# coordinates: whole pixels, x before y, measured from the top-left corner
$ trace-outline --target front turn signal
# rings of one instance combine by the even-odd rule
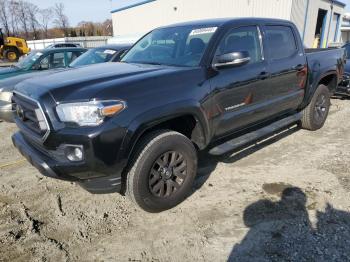
[[[125,104],[123,103],[119,103],[117,104],[111,105],[103,107],[101,110],[101,115],[106,116],[112,116],[120,112],[125,109]]]

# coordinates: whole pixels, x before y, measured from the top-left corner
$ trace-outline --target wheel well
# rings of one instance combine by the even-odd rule
[[[337,86],[337,75],[335,74],[331,74],[326,76],[321,79],[318,85],[323,85],[327,86],[331,93],[332,93],[336,90]]]
[[[180,133],[184,135],[192,141],[196,149],[203,149],[205,145],[204,140],[205,140],[203,131],[200,122],[192,115],[185,115],[166,120],[160,123],[155,125],[148,129],[142,132],[138,137],[133,146],[129,156],[127,165],[122,173],[122,185],[121,194],[125,194],[126,184],[126,178],[128,171],[130,168],[130,164],[134,161],[136,152],[137,145],[141,142],[143,137],[154,131],[161,130],[172,130]]]
[[[196,118],[192,115],[183,115],[185,116],[181,116],[167,120],[152,127],[144,132],[142,135],[143,136],[148,133],[151,132],[158,130],[165,129],[172,130],[180,133],[184,135],[188,138],[193,142],[197,149],[202,147],[201,146],[202,140],[204,140],[200,137],[204,135],[201,133],[203,133],[199,123]]]
[[[6,46],[5,45],[4,50],[14,50],[18,51],[18,47],[16,46]]]

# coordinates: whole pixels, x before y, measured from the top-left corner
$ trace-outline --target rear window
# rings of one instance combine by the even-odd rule
[[[297,45],[296,44],[294,35],[291,27],[287,26],[267,26],[265,31],[266,33],[267,48],[268,54],[270,59],[275,60],[287,58],[292,56],[296,53],[297,49]]]

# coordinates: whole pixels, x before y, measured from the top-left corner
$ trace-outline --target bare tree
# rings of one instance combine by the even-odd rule
[[[54,8],[55,18],[54,22],[56,26],[62,30],[65,36],[67,36],[68,32],[69,23],[68,18],[65,14],[64,11],[64,4],[60,3],[56,3]]]
[[[40,20],[44,35],[44,38],[48,38],[48,33],[49,25],[53,18],[53,13],[54,13],[52,8],[46,8],[48,9],[44,9],[40,10],[39,15],[39,20]]]
[[[102,35],[112,35],[113,31],[112,22],[112,20],[108,19],[101,23],[98,22],[84,21],[79,22],[76,28],[80,33],[80,35],[84,35],[88,36],[97,35],[101,36]]]
[[[15,0],[11,0],[8,5],[10,13],[10,22],[9,22],[11,27],[12,33],[12,35],[16,36],[19,32],[19,26],[18,9],[18,2]]]
[[[65,6],[61,3],[57,3],[54,7],[40,10],[35,4],[30,3],[30,0],[0,0],[0,26],[7,35],[14,35],[28,39],[33,37],[35,39],[53,37],[62,37],[62,32],[67,37],[70,33],[73,37],[78,33],[82,36],[105,35],[112,35],[112,21],[109,20],[99,23],[88,21],[83,21],[76,27],[70,28],[68,18],[65,13]],[[55,27],[50,28],[51,24]]]
[[[8,14],[8,1],[6,0],[0,0],[0,22],[4,28],[7,35],[10,35],[9,21]]]
[[[108,19],[104,21],[102,25],[103,27],[103,29],[102,34],[105,35],[111,36],[113,33],[113,24],[111,19]]]
[[[39,8],[34,4],[30,3],[26,3],[27,9],[28,22],[30,26],[31,30],[33,34],[33,38],[36,39],[38,39],[38,24],[39,24],[37,20],[37,16],[39,12]]]
[[[27,8],[27,3],[21,0],[19,0],[18,2],[17,0],[18,14],[18,18],[23,31],[24,31],[26,39],[27,38],[29,37],[28,19]]]

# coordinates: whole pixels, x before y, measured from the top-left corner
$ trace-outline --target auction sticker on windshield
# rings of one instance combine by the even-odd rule
[[[104,52],[105,54],[109,54],[112,55],[116,53],[116,51],[114,50],[105,50]]]
[[[190,36],[194,36],[198,35],[207,34],[214,33],[217,29],[217,27],[208,27],[210,28],[205,28],[195,29],[191,31]]]

